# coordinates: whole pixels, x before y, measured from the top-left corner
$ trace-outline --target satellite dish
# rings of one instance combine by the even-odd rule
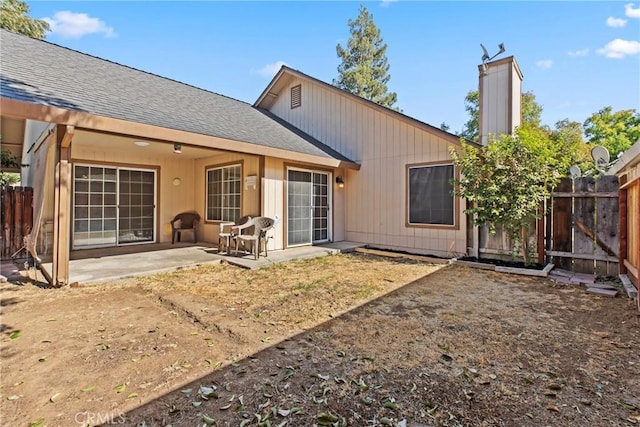
[[[610,155],[608,151],[605,147],[601,146],[596,146],[591,150],[591,154],[593,158],[596,167],[599,171],[603,172],[605,167],[609,166],[610,159]]]
[[[581,176],[581,172],[580,168],[576,165],[574,165],[569,168],[569,172],[572,179],[574,179]]]
[[[489,55],[487,50],[483,44],[480,44],[481,47],[483,51],[482,62],[486,61],[490,59],[490,55]]]

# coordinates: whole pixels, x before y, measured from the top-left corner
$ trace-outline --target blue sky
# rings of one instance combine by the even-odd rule
[[[532,91],[543,108],[542,123],[550,125],[565,118],[581,122],[604,106],[612,106],[614,110],[640,109],[640,2],[472,1],[387,1],[363,1],[388,45],[387,56],[391,67],[389,89],[399,94],[397,105],[407,115],[436,126],[446,122],[453,132],[459,132],[468,118],[464,108],[464,98],[468,91],[477,89],[482,52],[480,43],[484,44],[491,55],[497,52],[499,43],[504,43],[507,52],[496,58],[515,55],[524,76],[523,91]],[[49,20],[53,30],[45,40],[106,59],[203,88],[250,103],[254,102],[282,63],[329,83],[337,76],[336,44],[345,46],[350,36],[347,21],[357,17],[361,1],[259,1],[195,1],[119,1],[27,1],[32,17]]]

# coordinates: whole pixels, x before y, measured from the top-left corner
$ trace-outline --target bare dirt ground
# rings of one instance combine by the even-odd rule
[[[376,426],[628,426],[640,423],[640,321],[634,303],[625,297],[609,298],[586,293],[584,289],[536,278],[502,274],[452,265],[444,267],[413,261],[354,254],[291,262],[254,272],[226,265],[206,266],[177,272],[86,287],[49,290],[30,285],[2,284],[0,423],[4,426],[86,426],[90,425],[189,426],[304,426],[323,425]]]

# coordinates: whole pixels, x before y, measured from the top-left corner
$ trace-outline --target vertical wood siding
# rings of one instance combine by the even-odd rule
[[[294,78],[272,106],[271,111],[294,126],[306,132],[352,160],[361,164],[360,171],[333,172],[345,176],[345,188],[334,191],[334,240],[341,239],[358,241],[389,249],[445,256],[460,254],[466,252],[466,219],[458,212],[457,218],[458,230],[406,226],[406,164],[450,160],[449,149],[450,142],[440,137],[436,133],[375,109],[306,79]],[[302,84],[302,106],[294,109],[290,109],[290,87]],[[344,234],[340,231],[338,208],[340,197],[344,197]],[[265,194],[270,194],[265,186]]]

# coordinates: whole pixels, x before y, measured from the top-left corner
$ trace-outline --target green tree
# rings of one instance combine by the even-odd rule
[[[18,168],[21,166],[16,157],[9,150],[3,149],[0,152],[0,164],[2,169],[9,168]],[[20,182],[20,174],[12,172],[5,172],[0,169],[0,185],[11,185]]]
[[[561,166],[562,160],[556,157],[559,148],[554,148],[545,129],[524,124],[514,135],[503,135],[493,140],[486,146],[478,147],[463,141],[461,153],[451,148],[451,155],[460,173],[460,179],[456,180],[455,195],[466,198],[470,202],[465,212],[473,217],[474,224],[480,226],[486,225],[491,233],[495,233],[497,227],[502,228],[509,237],[513,245],[513,253],[520,247],[525,264],[531,264],[531,256],[527,238],[529,229],[540,214],[539,205],[550,196],[551,189],[556,185],[560,176],[558,170]]]
[[[564,175],[568,175],[568,171],[568,167],[572,165],[576,165],[584,172],[595,169],[593,160],[590,154],[590,148],[584,140],[583,135],[583,129],[581,123],[565,119],[560,121],[556,122],[554,129],[545,128],[549,135],[551,140],[561,156],[565,157],[564,164],[567,168],[567,170],[560,170]]]
[[[388,60],[386,56],[387,44],[383,42],[380,31],[373,21],[373,17],[362,4],[357,19],[348,21],[351,36],[345,49],[339,43],[336,48],[337,55],[342,61],[338,68],[339,77],[333,80],[333,85],[383,106],[391,108],[397,100],[397,93],[388,91],[387,84],[390,80]]]
[[[588,144],[593,146],[598,145],[604,146],[610,153],[613,160],[621,153],[627,149],[640,138],[640,114],[635,109],[623,110],[613,112],[611,106],[607,106],[590,116],[584,123],[584,131]]]
[[[2,28],[16,33],[23,34],[36,39],[43,39],[48,31],[50,31],[50,26],[46,21],[32,18],[28,14],[30,9],[26,2],[18,0],[0,0],[0,28]]]
[[[465,107],[465,111],[470,115],[469,119],[464,125],[460,135],[467,140],[477,142],[479,135],[479,90],[469,91],[464,99]]]
[[[464,100],[465,104],[465,110],[469,115],[469,119],[464,125],[460,135],[471,141],[478,141],[479,133],[479,90],[468,92]],[[535,126],[540,126],[541,120],[541,114],[543,110],[542,106],[537,103],[534,93],[530,91],[522,94],[522,98],[521,102],[522,108],[522,124],[526,123]]]

